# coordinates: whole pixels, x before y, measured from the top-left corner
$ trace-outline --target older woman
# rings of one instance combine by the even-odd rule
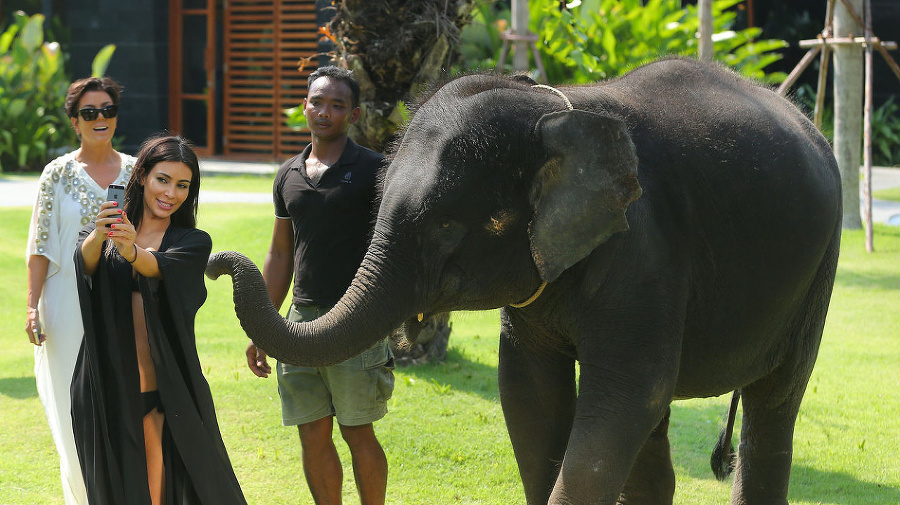
[[[118,152],[111,145],[117,124],[117,116],[121,86],[109,78],[87,78],[73,82],[68,89],[65,106],[81,147],[50,162],[44,169],[40,179],[40,187],[32,216],[26,254],[28,277],[27,310],[25,329],[31,343],[35,345],[35,373],[38,390],[59,456],[63,492],[66,505],[84,505],[88,504],[75,446],[70,413],[70,385],[83,334],[81,313],[78,302],[73,255],[80,230],[93,219],[106,199],[107,187],[112,183],[124,185],[129,178],[136,159]]]

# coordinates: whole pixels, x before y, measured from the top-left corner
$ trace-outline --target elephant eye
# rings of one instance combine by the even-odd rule
[[[440,228],[443,229],[449,229],[451,226],[452,222],[453,221],[448,218],[444,218],[441,222],[440,224]]]

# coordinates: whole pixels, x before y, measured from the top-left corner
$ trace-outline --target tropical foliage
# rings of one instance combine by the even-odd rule
[[[402,0],[337,0],[332,2],[335,14],[332,20],[319,30],[324,40],[332,42],[333,50],[328,53],[334,64],[343,65],[352,70],[360,85],[362,114],[359,122],[351,128],[350,134],[356,142],[383,153],[407,115],[403,102],[409,100],[429,83],[439,78],[441,72],[455,60],[460,29],[469,21],[469,11],[476,0],[420,0],[413,2]],[[295,127],[303,127],[302,110],[296,108],[285,110],[289,124]]]
[[[76,139],[63,109],[64,99],[69,80],[64,71],[64,57],[58,42],[44,42],[43,23],[45,18],[40,14],[29,17],[20,12],[16,14],[15,21],[0,37],[0,169],[10,169],[33,168],[45,158],[48,150],[73,144]]]
[[[57,41],[45,42],[44,16],[40,14],[28,16],[21,12],[16,12],[12,23],[0,36],[0,171],[38,169],[54,151],[71,147],[75,142],[75,136],[64,110],[65,96],[70,80],[65,68],[66,55]],[[104,73],[115,47],[110,45],[102,49],[95,59],[92,68],[95,76]]]
[[[639,65],[665,55],[696,56],[698,47],[699,16],[695,5],[683,6],[681,0],[630,0],[574,0],[563,8],[557,0],[530,0],[530,29],[538,35],[537,47],[550,82],[584,83],[618,76]],[[781,82],[786,76],[782,73],[765,73],[765,67],[781,58],[778,50],[788,45],[782,40],[755,40],[761,33],[761,28],[734,29],[737,14],[731,9],[742,0],[715,0],[713,4],[714,28],[713,37],[716,59],[750,77],[769,83]],[[510,11],[493,2],[486,2],[473,12],[473,21],[463,33],[463,67],[496,68],[502,43],[501,34],[509,25]]]
[[[873,109],[871,117],[872,164],[878,166],[900,166],[900,107],[895,100],[895,96],[891,95],[879,106]],[[812,118],[816,100],[816,92],[811,86],[805,85],[798,88],[795,93],[795,101]],[[834,132],[834,111],[831,103],[825,102],[820,129],[829,142],[833,142]]]

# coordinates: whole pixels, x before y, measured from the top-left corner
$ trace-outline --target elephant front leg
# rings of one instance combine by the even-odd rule
[[[574,361],[570,358],[554,353],[536,354],[520,345],[515,345],[510,327],[504,317],[500,340],[499,379],[500,398],[506,422],[526,494],[526,500],[529,505],[543,505],[547,503],[565,453],[575,411],[576,397]]]
[[[663,423],[671,397],[671,381],[645,369],[642,374],[637,367],[627,367],[628,359],[621,356],[612,361],[626,366],[619,368],[581,363],[578,404],[565,458],[549,501],[550,504],[578,504],[615,505],[624,489],[629,490],[636,503],[660,505],[670,503],[669,482],[675,483],[667,456],[661,459],[654,452],[662,450],[668,454],[668,444]],[[658,493],[649,489],[649,494],[639,495],[634,488],[626,488],[626,482],[635,486],[648,482],[658,485],[660,480],[664,484]],[[648,474],[639,474],[629,481],[634,465],[652,460],[652,466],[644,469]],[[662,425],[664,433],[654,432]],[[658,475],[651,475],[657,470],[662,472]]]
[[[624,490],[619,498],[618,505],[671,505],[673,501],[676,482],[672,462],[668,432],[671,409],[668,408],[664,417],[651,434],[642,448],[626,482]]]

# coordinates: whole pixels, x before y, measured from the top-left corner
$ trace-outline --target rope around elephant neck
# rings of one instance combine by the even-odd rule
[[[522,308],[528,306],[540,297],[547,285],[545,280],[529,298],[521,302],[516,303],[512,303],[508,306],[515,308]],[[559,90],[551,86],[541,84],[532,85],[532,88],[537,88],[546,89],[557,95],[563,99],[568,110],[575,110],[568,98]]]
[[[551,86],[541,84],[532,85],[532,88],[537,88],[546,89],[559,96],[563,99],[565,103],[568,110],[575,110],[571,103],[569,99],[559,90]]]
[[[522,308],[527,306],[534,302],[542,293],[547,285],[546,281],[541,284],[532,296],[522,302],[516,303],[511,303],[509,306],[516,308]]]

